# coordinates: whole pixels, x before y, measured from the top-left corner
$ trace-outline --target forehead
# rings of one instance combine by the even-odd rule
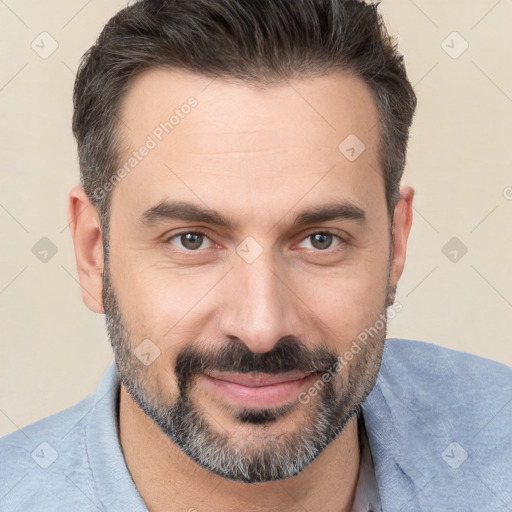
[[[157,69],[145,72],[133,81],[123,99],[119,108],[121,145],[120,166],[128,171],[114,191],[113,204],[129,202],[139,212],[173,195],[183,200],[200,199],[213,208],[233,212],[258,203],[261,216],[266,202],[284,202],[283,194],[296,201],[307,192],[306,203],[321,195],[328,199],[344,197],[355,203],[361,202],[385,204],[384,187],[377,151],[380,133],[376,106],[369,88],[362,80],[352,75],[340,72],[263,87],[218,78],[214,79],[183,71]]]
[[[130,85],[120,105],[121,134],[129,140],[139,132],[150,133],[161,123],[170,119],[174,112],[182,119],[180,111],[191,97],[197,100],[197,107],[186,123],[175,123],[169,142],[191,138],[197,150],[208,151],[210,143],[215,143],[215,149],[225,149],[231,153],[235,149],[251,149],[255,131],[274,133],[273,144],[269,144],[269,148],[284,149],[295,141],[301,143],[306,136],[311,143],[304,146],[305,151],[323,138],[326,145],[338,147],[336,143],[346,135],[355,134],[371,147],[378,134],[376,107],[369,86],[359,77],[340,71],[317,77],[291,80],[287,82],[266,86],[219,78],[214,79],[181,70],[151,69],[138,76]],[[242,144],[237,148],[232,148],[232,140],[226,140],[224,136],[237,131]],[[205,137],[200,141],[195,137],[199,132]]]

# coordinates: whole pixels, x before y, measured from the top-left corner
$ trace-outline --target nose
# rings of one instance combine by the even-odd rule
[[[236,337],[255,353],[263,353],[271,350],[282,337],[293,335],[297,336],[298,319],[296,306],[293,294],[288,287],[284,276],[280,276],[278,271],[270,260],[262,255],[255,261],[249,264],[241,258],[235,262],[234,267],[227,278],[222,291],[223,297],[218,312],[218,327],[224,337]]]

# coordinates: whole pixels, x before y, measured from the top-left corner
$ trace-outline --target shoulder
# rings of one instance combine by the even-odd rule
[[[53,502],[53,507],[60,499],[65,499],[66,503],[73,503],[77,506],[76,510],[82,510],[81,505],[80,491],[72,482],[85,487],[84,492],[93,484],[87,460],[87,453],[85,443],[85,431],[88,418],[94,407],[94,395],[90,395],[76,404],[0,438],[0,494],[3,498],[0,506],[1,510],[31,510]]]
[[[464,390],[468,393],[478,395],[493,390],[498,394],[509,392],[512,381],[512,368],[502,363],[464,352],[446,348],[432,343],[407,339],[391,338],[386,341],[381,369],[382,376],[397,386],[403,387],[403,382],[399,378],[407,375],[411,376],[414,390],[428,384],[429,391],[447,389],[447,385],[453,386],[450,391]],[[411,387],[411,380],[406,385]]]
[[[387,339],[376,385],[362,406],[384,505],[396,502],[398,498],[425,503],[425,508],[435,503],[440,507],[453,504],[451,509],[498,510],[503,503],[512,500],[512,474],[509,469],[512,458],[511,430],[512,400],[512,367],[474,355],[419,341],[404,339]],[[403,490],[410,485],[408,493]]]
[[[32,447],[34,440],[41,439],[51,440],[59,439],[61,440],[74,432],[76,436],[76,429],[84,418],[92,411],[94,395],[90,395],[77,403],[69,407],[17,430],[0,438],[0,450],[4,451],[14,448],[30,449]]]
[[[511,406],[512,390],[512,368],[504,364],[471,354],[441,347],[431,343],[405,339],[390,339],[386,341],[378,382],[385,395],[392,394],[413,409],[420,410],[417,414],[438,416],[442,415],[444,424],[463,421],[479,424],[487,417],[494,416],[505,407]]]

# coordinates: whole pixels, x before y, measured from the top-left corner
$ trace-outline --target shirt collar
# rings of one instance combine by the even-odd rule
[[[460,502],[462,509],[471,509],[463,488],[458,480],[458,473],[450,468],[440,455],[449,443],[452,432],[460,431],[456,424],[459,418],[444,413],[439,395],[441,391],[438,383],[429,381],[430,374],[419,369],[415,373],[411,373],[411,357],[426,358],[424,354],[408,354],[400,343],[393,344],[394,339],[388,339],[385,343],[383,356],[376,384],[362,405],[365,422],[383,509],[404,510],[436,510],[444,508],[446,497],[445,490],[450,489],[450,499]],[[436,479],[441,482],[434,493]]]
[[[382,512],[380,497],[374,470],[373,462],[365,426],[364,417],[361,412],[358,417],[358,430],[360,446],[360,465],[352,512]]]
[[[105,510],[127,510],[131,512],[148,511],[129,473],[122,451],[119,439],[117,399],[120,388],[116,365],[113,361],[105,372],[96,390],[93,409],[86,427],[86,443],[89,460],[95,483],[98,496],[104,506]]]

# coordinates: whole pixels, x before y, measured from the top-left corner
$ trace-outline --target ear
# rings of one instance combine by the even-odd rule
[[[392,242],[393,246],[393,258],[391,263],[390,276],[390,288],[394,291],[402,274],[405,264],[407,243],[412,223],[412,206],[414,195],[414,190],[408,186],[401,186],[400,191],[401,198],[396,205],[394,211],[392,226],[393,232]]]
[[[96,209],[81,186],[77,186],[71,189],[68,198],[68,218],[74,246],[78,273],[83,301],[90,310],[97,313],[103,313],[102,294],[103,246],[100,218]]]

